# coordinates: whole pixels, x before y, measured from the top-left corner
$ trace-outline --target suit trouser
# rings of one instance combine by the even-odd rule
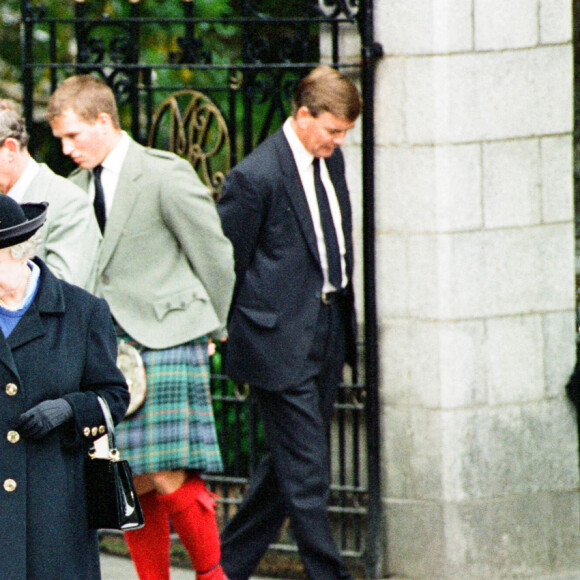
[[[281,392],[253,387],[253,394],[257,399],[261,411],[270,451],[263,459],[250,480],[249,488],[239,509],[222,533],[222,564],[229,580],[245,580],[251,575],[271,543],[276,541],[283,523],[288,516],[308,578],[315,580],[351,579],[342,561],[331,531],[327,508],[329,492],[329,456],[327,435],[337,388],[341,380],[344,361],[345,335],[340,305],[322,306],[316,334],[308,359],[305,363],[305,380]]]

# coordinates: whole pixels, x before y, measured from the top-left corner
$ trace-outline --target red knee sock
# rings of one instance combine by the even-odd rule
[[[140,580],[170,580],[170,561],[169,557],[170,547],[170,528],[168,515],[163,506],[158,500],[159,496],[154,490],[139,497],[140,502],[144,515],[145,525],[142,529],[125,532],[124,536]]]
[[[172,493],[158,496],[160,501],[165,507],[175,530],[188,553],[193,567],[196,572],[198,580],[228,580],[220,566],[221,553],[219,535],[215,514],[215,502],[213,494],[207,489],[204,482],[199,476],[195,475],[188,478],[179,489]]]

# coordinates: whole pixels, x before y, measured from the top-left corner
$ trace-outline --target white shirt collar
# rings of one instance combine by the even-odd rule
[[[112,207],[122,169],[131,141],[126,132],[122,131],[121,138],[116,145],[102,162],[103,171],[101,175],[101,180],[104,192],[106,213],[107,218]],[[94,179],[91,179],[90,194],[94,196]]]
[[[117,144],[106,157],[102,163],[103,168],[118,175],[120,174],[130,143],[131,139],[125,131],[122,131],[121,138]]]
[[[40,165],[31,157],[28,162],[23,173],[14,185],[10,189],[8,192],[9,197],[10,197],[19,203],[23,203],[24,196],[31,183],[40,170]]]
[[[296,163],[299,169],[299,170],[312,164],[314,157],[304,146],[296,134],[292,126],[292,118],[288,118],[283,125],[283,130],[290,147]]]

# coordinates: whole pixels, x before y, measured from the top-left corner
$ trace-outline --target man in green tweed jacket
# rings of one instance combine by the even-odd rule
[[[118,437],[122,454],[131,462],[146,522],[143,529],[126,533],[126,539],[140,578],[168,578],[170,521],[189,553],[199,580],[223,580],[214,502],[199,473],[222,470],[214,423],[209,388],[208,335],[224,329],[235,279],[231,244],[223,234],[214,201],[188,162],[170,153],[142,147],[121,130],[113,92],[103,81],[87,74],[66,79],[51,97],[46,112],[54,135],[62,140],[62,150],[80,167],[69,177],[94,200],[95,212],[104,234],[97,265],[94,292],[107,300],[118,328],[119,337],[140,349],[147,374],[147,396],[143,407],[119,426]]]

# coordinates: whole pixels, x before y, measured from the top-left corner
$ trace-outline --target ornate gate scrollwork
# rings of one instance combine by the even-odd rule
[[[162,102],[154,117],[149,134],[148,146],[171,151],[188,160],[216,199],[218,198],[225,178],[230,168],[231,144],[227,125],[219,109],[208,96],[195,90],[185,89],[174,93]]]

